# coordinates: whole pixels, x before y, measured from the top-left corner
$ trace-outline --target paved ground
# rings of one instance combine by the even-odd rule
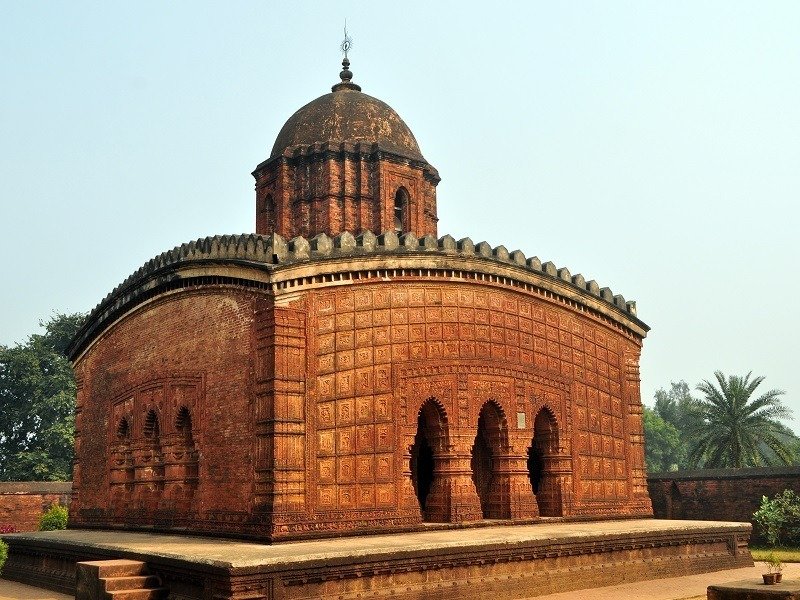
[[[654,580],[592,589],[540,596],[535,600],[688,600],[706,600],[706,586],[742,580],[762,581],[761,573],[765,572],[764,563],[757,563],[754,567],[745,568],[681,577]],[[786,563],[783,572],[784,581],[797,581],[800,577],[800,563]]]
[[[663,579],[578,591],[536,597],[537,600],[669,600],[705,599],[707,585],[746,579],[760,580],[763,570],[763,564],[758,564],[754,567],[667,579]],[[73,597],[0,579],[0,600],[67,600]],[[800,580],[800,563],[785,564],[784,573],[784,580]]]
[[[561,542],[612,539],[626,535],[714,531],[739,530],[744,524],[719,522],[638,519],[614,521],[564,523],[544,523],[511,527],[493,526],[459,529],[441,529],[410,533],[326,539],[268,545],[245,541],[132,532],[76,530],[11,534],[9,538],[15,537],[36,539],[136,554],[144,554],[224,567],[280,566],[304,561],[327,563],[333,560],[361,556],[374,558],[378,556],[408,554],[418,551],[443,550],[480,546],[499,549],[527,542],[549,542],[556,538]]]
[[[0,579],[0,600],[69,600],[74,597],[54,592],[53,592],[18,583]]]

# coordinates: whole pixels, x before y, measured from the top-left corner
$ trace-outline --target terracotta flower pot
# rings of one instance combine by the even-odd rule
[[[775,573],[776,577],[776,583],[780,583],[782,580],[782,572],[777,572]]]
[[[762,574],[763,580],[765,585],[769,585],[776,584],[777,582],[777,573],[764,573]]]

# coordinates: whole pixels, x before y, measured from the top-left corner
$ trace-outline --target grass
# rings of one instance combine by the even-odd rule
[[[776,548],[760,547],[749,547],[754,561],[764,561],[769,553],[772,552],[784,563],[796,563],[800,562],[800,547],[780,547]]]

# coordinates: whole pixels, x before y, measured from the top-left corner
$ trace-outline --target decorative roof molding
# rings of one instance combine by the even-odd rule
[[[317,142],[313,144],[303,144],[288,146],[278,154],[263,161],[255,168],[252,174],[257,179],[265,177],[264,172],[266,166],[275,161],[285,161],[291,164],[295,164],[301,161],[327,160],[334,158],[346,158],[352,160],[378,160],[383,158],[395,163],[408,165],[422,169],[426,177],[437,183],[441,180],[438,170],[424,159],[406,155],[394,150],[379,142]]]
[[[551,280],[588,295],[632,319],[645,331],[649,328],[636,317],[636,301],[630,301],[591,280],[587,282],[581,274],[572,275],[566,267],[558,268],[552,261],[542,263],[538,257],[527,258],[520,250],[509,251],[502,245],[494,247],[485,242],[475,243],[468,237],[457,241],[448,234],[436,239],[431,234],[418,238],[412,233],[405,233],[399,237],[393,230],[377,234],[366,231],[356,235],[344,232],[332,238],[323,233],[308,240],[301,236],[287,240],[276,234],[269,236],[255,234],[225,235],[202,238],[176,247],[151,259],[112,290],[91,312],[84,325],[72,341],[67,351],[71,359],[83,348],[96,324],[114,315],[137,289],[149,280],[156,279],[152,286],[169,282],[177,277],[175,267],[206,263],[231,263],[263,269],[268,273],[289,266],[337,258],[415,255],[426,254],[455,258],[461,257],[502,264]]]

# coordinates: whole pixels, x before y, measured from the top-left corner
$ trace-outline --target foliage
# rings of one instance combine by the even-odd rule
[[[66,529],[68,518],[68,508],[59,504],[54,504],[40,517],[39,526],[39,531],[49,531]]]
[[[6,543],[0,540],[0,574],[2,571],[2,569],[6,561],[8,553],[8,547]]]
[[[771,546],[776,546],[782,543],[797,545],[800,541],[800,498],[790,489],[777,494],[771,501],[767,496],[762,496],[761,506],[753,515],[754,520]]]
[[[764,558],[764,561],[768,568],[768,573],[777,573],[783,571],[783,565],[781,560],[778,556],[774,551],[770,551]]]
[[[15,526],[8,524],[0,524],[0,534],[14,533],[18,532]]]
[[[796,563],[800,562],[800,547],[761,548],[759,547],[751,546],[750,549],[754,561],[765,561],[766,557],[771,553],[778,557],[783,563]]]
[[[715,374],[717,386],[706,380],[696,387],[706,396],[694,404],[691,410],[693,418],[688,421],[686,431],[693,443],[689,451],[690,461],[708,468],[737,468],[761,466],[773,464],[791,464],[794,457],[785,436],[785,428],[778,420],[791,418],[791,411],[781,403],[780,397],[784,392],[777,390],[770,390],[753,400],[752,395],[764,378],[759,376],[751,380],[749,372],[745,377],[731,375],[727,377],[718,370]]]
[[[685,381],[672,382],[669,390],[660,389],[655,392],[655,403],[653,409],[645,408],[644,419],[644,430],[646,446],[646,460],[649,473],[679,470],[694,467],[688,460],[688,450],[690,443],[686,435],[687,426],[692,417],[692,408],[696,402],[692,397]]]
[[[655,410],[644,407],[643,420],[645,436],[645,456],[648,473],[653,473],[678,470],[686,463],[686,448],[680,437],[679,433],[675,426],[662,418]]]
[[[776,419],[789,417],[789,411],[782,406],[778,397],[783,393],[774,390],[755,400],[747,400],[763,378],[749,380],[751,376],[726,378],[717,371],[717,380],[722,380],[719,390],[706,380],[697,387],[707,395],[701,401],[692,396],[689,385],[684,381],[672,382],[669,389],[660,389],[655,392],[654,407],[650,413],[645,408],[644,421],[647,466],[650,472],[699,468],[773,465],[787,464],[787,461],[800,461],[800,439],[786,426]],[[735,447],[724,434],[731,429],[750,432],[743,437],[749,437],[754,452],[742,453],[739,462],[730,458]],[[709,388],[715,389],[714,404],[708,398]],[[733,399],[724,400],[726,394],[739,395]],[[672,426],[678,437],[678,442],[668,426]],[[723,450],[720,454],[713,450],[720,446]]]
[[[657,415],[665,421],[675,427],[678,432],[682,432],[686,429],[693,417],[693,408],[697,402],[691,395],[689,386],[684,380],[677,382],[671,382],[669,390],[660,389],[656,391],[654,396],[655,400],[654,409]]]
[[[44,334],[32,334],[25,344],[8,347],[0,345],[0,481],[15,481],[34,480],[65,481],[71,479],[74,436],[74,412],[76,389],[72,369],[64,354],[67,346],[85,318],[83,314],[56,314],[43,325],[45,330]]]

